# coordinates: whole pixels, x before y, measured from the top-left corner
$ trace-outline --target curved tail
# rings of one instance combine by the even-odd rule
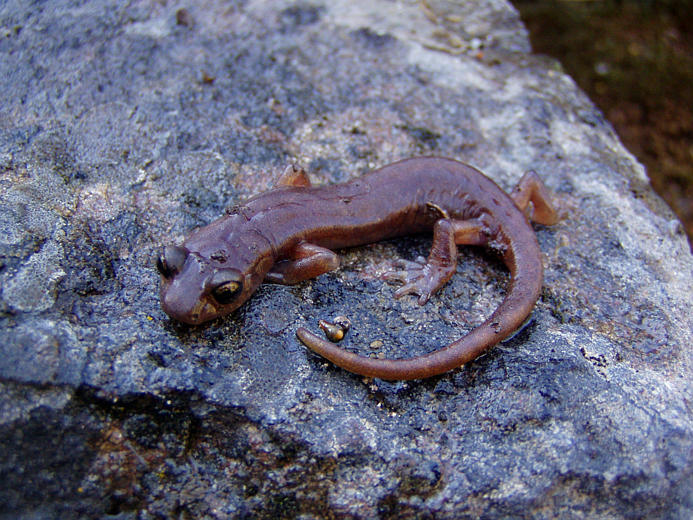
[[[525,223],[529,233],[524,233],[516,228],[512,230],[524,234],[521,240],[509,240],[503,259],[511,274],[511,281],[505,298],[490,317],[463,337],[445,347],[428,354],[406,359],[376,359],[349,352],[317,336],[304,328],[299,328],[296,333],[300,341],[309,348],[344,369],[364,376],[392,380],[408,380],[424,378],[444,373],[475,359],[491,347],[507,337],[520,327],[532,310],[540,294],[543,280],[543,269],[539,247],[530,226]],[[522,244],[521,248],[515,244]]]

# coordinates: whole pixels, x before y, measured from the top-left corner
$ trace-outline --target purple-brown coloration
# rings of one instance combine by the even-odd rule
[[[529,315],[541,291],[543,275],[540,249],[525,212],[532,208],[532,220],[546,225],[558,220],[546,189],[534,173],[526,174],[510,196],[479,171],[455,160],[431,157],[402,160],[344,184],[311,187],[303,171],[287,168],[278,188],[256,196],[213,223],[196,231],[180,246],[167,246],[156,264],[162,275],[161,296],[162,308],[172,317],[187,323],[198,324],[226,314],[243,304],[263,281],[293,284],[337,268],[340,260],[331,249],[366,244],[393,237],[433,230],[433,244],[428,259],[400,262],[402,270],[389,273],[384,278],[404,283],[394,296],[416,293],[422,306],[455,272],[458,244],[487,245],[499,251],[512,276],[506,298],[487,320],[459,340],[434,352],[409,359],[374,359],[350,353],[300,327],[296,336],[311,349],[351,372],[386,379],[417,379],[443,373],[472,360],[516,330]]]

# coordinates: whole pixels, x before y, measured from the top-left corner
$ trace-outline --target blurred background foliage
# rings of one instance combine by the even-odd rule
[[[512,0],[529,31],[534,51],[559,59],[565,69],[600,108],[613,125],[626,146],[646,167],[654,189],[666,200],[680,218],[691,242],[693,241],[693,0],[636,1],[632,0]]]

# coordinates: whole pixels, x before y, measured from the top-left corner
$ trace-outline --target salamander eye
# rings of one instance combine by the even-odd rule
[[[231,303],[238,292],[241,286],[238,282],[227,282],[214,289],[212,294],[217,301],[222,304],[226,304]]]
[[[165,278],[169,278],[175,275],[182,269],[188,255],[188,250],[179,246],[165,246],[156,261],[156,268]]]
[[[242,276],[238,271],[230,269],[224,269],[216,272],[209,281],[209,285],[212,295],[217,302],[223,305],[231,303],[240,292],[242,288]]]

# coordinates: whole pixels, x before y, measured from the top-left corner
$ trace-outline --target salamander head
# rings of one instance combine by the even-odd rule
[[[166,246],[162,250],[156,262],[157,269],[161,275],[161,287],[160,292],[162,309],[170,316],[180,321],[191,324],[199,324],[229,313],[244,303],[256,289],[263,278],[250,274],[254,271],[246,266],[233,265],[235,257],[220,249],[213,251],[192,251],[183,246]]]

